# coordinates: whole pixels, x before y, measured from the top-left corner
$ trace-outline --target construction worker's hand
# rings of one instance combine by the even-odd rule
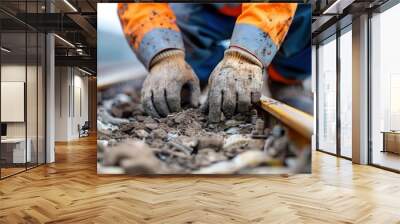
[[[221,113],[223,113],[225,117],[230,117],[236,113],[241,113],[249,111],[251,108],[252,102],[259,101],[255,98],[259,99],[263,81],[262,76],[262,64],[256,57],[245,51],[238,48],[232,47],[225,51],[226,52],[223,59],[212,72],[209,82],[210,88],[208,96],[208,100],[209,122],[219,122],[221,118]]]
[[[152,60],[150,68],[150,73],[145,80],[143,86],[141,94],[142,94],[142,103],[146,113],[154,117],[165,117],[170,113],[180,111],[181,109],[181,105],[187,103],[194,107],[199,107],[199,102],[200,92],[199,81],[192,68],[188,65],[184,59],[184,52],[180,50],[168,50],[159,54]],[[181,93],[186,92],[187,97],[181,98]]]

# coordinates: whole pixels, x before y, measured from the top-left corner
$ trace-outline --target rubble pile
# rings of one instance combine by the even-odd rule
[[[282,127],[278,125],[272,128],[264,128],[264,123],[255,109],[246,115],[237,115],[229,119],[225,119],[217,124],[208,123],[207,116],[198,109],[187,108],[180,112],[172,114],[164,118],[153,118],[145,114],[140,103],[140,97],[137,90],[132,90],[117,94],[113,97],[101,99],[98,105],[98,161],[101,166],[115,166],[120,167],[128,174],[185,174],[189,173],[208,174],[217,173],[221,174],[232,173],[271,173],[271,169],[280,169],[284,173],[288,173],[287,160],[298,156],[293,152]]]

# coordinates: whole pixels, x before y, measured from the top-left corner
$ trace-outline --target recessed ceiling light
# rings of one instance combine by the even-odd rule
[[[2,47],[1,46],[1,51],[3,51],[7,53],[10,53],[12,51],[6,48]]]
[[[78,71],[79,70],[85,74],[90,75],[88,76],[92,76],[93,75],[89,72],[78,67]]]
[[[356,0],[337,0],[331,4],[322,14],[324,15],[333,14],[342,14],[344,9],[346,8],[354,2]]]
[[[73,11],[78,12],[78,11],[68,0],[64,0],[64,4],[65,2]]]
[[[53,35],[62,41],[66,44],[73,48],[75,48],[75,45],[65,39],[60,36],[56,34]]]

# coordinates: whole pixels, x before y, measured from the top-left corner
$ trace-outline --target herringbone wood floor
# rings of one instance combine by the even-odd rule
[[[371,167],[354,165],[348,161],[317,152],[313,153],[313,174],[286,177],[276,176],[257,176],[215,177],[211,176],[177,177],[146,177],[96,176],[96,147],[95,138],[91,137],[81,141],[57,145],[57,160],[55,164],[40,167],[7,179],[0,181],[0,223],[178,223],[374,223],[400,223],[400,175]]]

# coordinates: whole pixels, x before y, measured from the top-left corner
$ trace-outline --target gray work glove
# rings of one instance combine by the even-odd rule
[[[168,50],[160,53],[152,60],[150,68],[150,73],[146,78],[143,84],[142,93],[142,102],[145,112],[153,117],[164,117],[173,112],[177,112],[181,110],[181,102],[186,99],[181,99],[181,92],[185,86],[189,92],[187,102],[194,107],[199,107],[199,100],[200,92],[199,81],[192,68],[188,65],[184,59],[184,53],[182,50],[173,50]]]
[[[236,113],[241,113],[249,111],[251,109],[252,101],[258,101],[254,99],[257,95],[259,99],[263,81],[262,76],[263,65],[256,57],[245,51],[235,47],[231,47],[225,51],[224,58],[216,67],[211,74],[209,82],[210,89],[208,96],[208,100],[209,122],[219,122],[221,118],[221,114],[223,111],[224,116],[229,118]]]

